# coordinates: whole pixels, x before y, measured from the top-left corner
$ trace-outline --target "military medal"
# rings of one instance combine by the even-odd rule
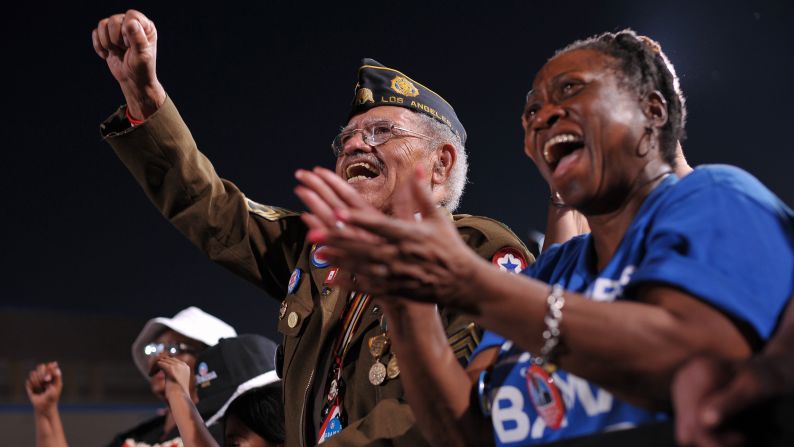
[[[387,349],[389,344],[389,340],[385,333],[380,335],[374,336],[369,339],[368,344],[371,355],[377,359],[385,353]]]
[[[378,360],[387,351],[389,344],[389,340],[386,334],[383,333],[372,337],[368,341],[369,350],[375,361],[369,371],[369,380],[371,384],[376,386],[382,384],[385,380],[387,376],[387,367]]]
[[[387,375],[387,371],[386,367],[377,359],[372,366],[369,371],[369,380],[372,385],[377,386],[383,383]]]
[[[386,369],[387,377],[390,379],[394,379],[398,377],[400,373],[399,365],[398,364],[396,355],[393,353],[390,359],[387,364]]]
[[[533,362],[527,371],[526,378],[529,397],[532,404],[538,414],[549,428],[554,429],[560,428],[565,414],[565,406],[558,389],[551,374],[553,368],[548,365],[541,365]]]

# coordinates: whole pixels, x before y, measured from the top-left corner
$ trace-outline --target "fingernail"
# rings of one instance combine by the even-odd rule
[[[319,243],[324,242],[326,236],[324,231],[314,229],[316,230],[310,230],[308,234],[307,235],[307,240],[310,242],[315,243]]]
[[[720,417],[718,412],[712,408],[706,408],[701,414],[701,420],[705,425],[710,426],[716,426],[719,422]]]
[[[337,219],[347,222],[349,220],[350,216],[348,211],[343,209],[339,209],[334,211],[334,214]]]

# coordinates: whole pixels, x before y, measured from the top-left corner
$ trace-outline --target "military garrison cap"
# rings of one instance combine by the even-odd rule
[[[464,127],[458,119],[452,106],[438,94],[399,71],[384,66],[373,59],[364,58],[358,72],[358,80],[349,118],[378,106],[395,106],[407,108],[430,116],[449,127],[461,140],[465,145],[466,135]]]

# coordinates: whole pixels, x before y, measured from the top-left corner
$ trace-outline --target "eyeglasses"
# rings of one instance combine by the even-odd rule
[[[197,350],[189,345],[182,343],[149,343],[144,348],[144,354],[147,356],[157,356],[164,352],[172,357],[182,353],[196,354]]]
[[[334,138],[331,145],[334,156],[339,157],[346,143],[357,133],[361,133],[363,142],[370,146],[377,146],[385,143],[395,137],[412,136],[432,140],[429,136],[401,127],[387,121],[380,121],[365,125],[363,128],[349,129],[343,131]]]

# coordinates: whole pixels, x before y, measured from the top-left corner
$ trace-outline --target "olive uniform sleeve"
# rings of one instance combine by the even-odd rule
[[[249,199],[232,183],[219,177],[211,163],[198,149],[190,132],[169,97],[162,107],[142,124],[131,127],[125,116],[123,106],[100,126],[101,132],[152,202],[170,222],[211,259],[266,290],[272,296],[279,297],[285,295],[286,283],[305,242],[306,229],[297,214],[278,208],[259,204]]]
[[[392,391],[388,383],[380,392],[382,397],[366,416],[352,423],[338,434],[330,438],[322,444],[331,447],[419,446],[428,445],[415,423],[413,412],[402,396],[402,389]],[[456,214],[453,218],[463,240],[477,253],[483,258],[496,264],[503,254],[511,254],[513,262],[524,267],[535,260],[522,242],[510,229],[500,222],[482,217]],[[483,331],[470,318],[448,309],[441,309],[440,313],[450,345],[461,365],[465,366],[470,355],[479,343]],[[470,390],[461,390],[463,394]],[[364,387],[371,386],[365,382]]]

